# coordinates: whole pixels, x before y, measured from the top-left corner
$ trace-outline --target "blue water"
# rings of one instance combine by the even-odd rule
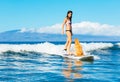
[[[15,51],[14,49],[4,50],[7,48],[12,45],[17,44],[15,45],[26,44],[34,45],[36,44],[40,44],[39,42],[27,43],[22,43],[16,42],[18,43],[13,43],[5,42],[7,43],[2,43],[1,42],[0,47],[2,46],[0,55],[0,81],[3,82],[119,82],[120,80],[120,45],[116,44],[120,42],[108,42],[108,44],[110,43],[114,46],[110,47],[103,48],[97,49],[98,48],[88,51],[89,53],[99,57],[99,59],[95,59],[95,60],[90,62],[86,61],[75,60],[62,57],[58,55],[46,53],[44,53],[33,51]],[[60,45],[64,45],[64,42],[54,42],[51,44]],[[82,42],[88,44],[92,42]],[[8,46],[6,47],[4,49],[4,46]],[[99,45],[99,42],[95,42],[98,43]],[[105,46],[107,43],[106,41],[106,43]],[[10,45],[5,45],[8,44]]]

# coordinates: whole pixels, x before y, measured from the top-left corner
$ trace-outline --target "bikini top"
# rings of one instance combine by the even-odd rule
[[[72,24],[70,20],[67,20],[66,24],[68,25],[69,23],[71,25]]]

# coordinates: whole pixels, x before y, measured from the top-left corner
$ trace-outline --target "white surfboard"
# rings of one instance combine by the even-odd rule
[[[93,61],[94,60],[94,56],[88,55],[84,55],[83,51],[82,46],[77,38],[74,40],[75,44],[74,48],[75,50],[72,56],[71,56],[67,54],[62,55],[62,56],[73,59],[77,59],[85,61]]]
[[[94,60],[94,56],[90,55],[82,56],[78,57],[74,55],[63,54],[62,56],[67,58],[80,60],[85,61],[93,61]]]

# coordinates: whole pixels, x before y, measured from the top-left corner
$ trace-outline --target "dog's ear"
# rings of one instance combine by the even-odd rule
[[[74,40],[74,42],[79,41],[76,37]]]

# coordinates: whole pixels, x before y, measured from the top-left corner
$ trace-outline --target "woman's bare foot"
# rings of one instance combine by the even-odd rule
[[[68,49],[64,48],[65,51],[68,51],[66,50]]]
[[[68,56],[69,55],[71,56],[75,54],[72,52],[68,52]]]

